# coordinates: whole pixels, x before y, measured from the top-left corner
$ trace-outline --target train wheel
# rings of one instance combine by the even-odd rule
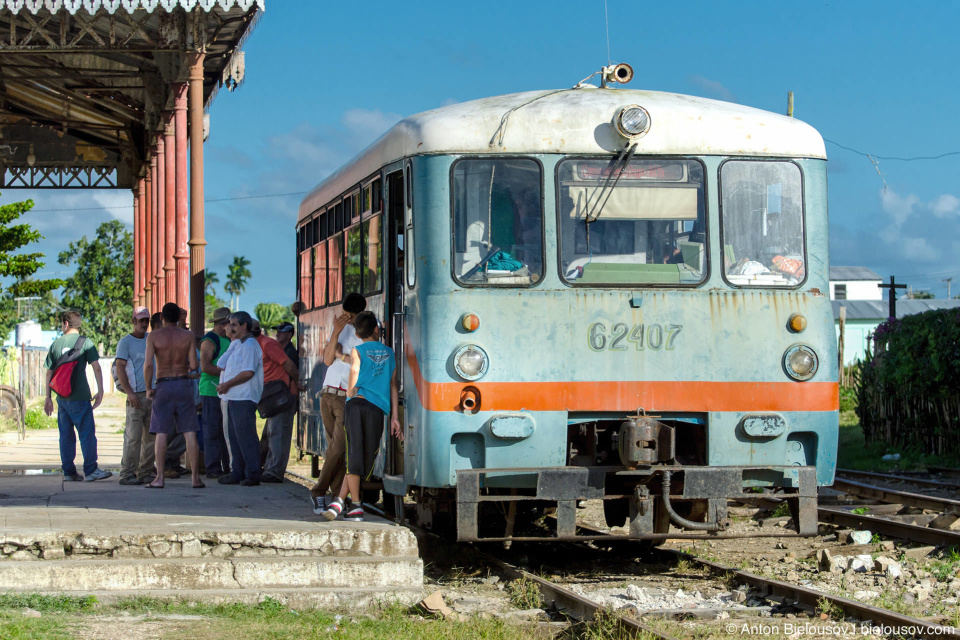
[[[629,516],[630,506],[628,499],[623,498],[621,499],[603,500],[603,508],[606,525],[611,528],[624,526]]]

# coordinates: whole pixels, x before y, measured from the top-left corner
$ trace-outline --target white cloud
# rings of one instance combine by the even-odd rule
[[[920,204],[920,199],[915,195],[911,194],[905,197],[898,194],[891,189],[885,189],[880,192],[882,210],[890,216],[895,227],[899,229],[914,212],[915,208]]]
[[[960,199],[950,194],[943,194],[930,203],[931,209],[936,217],[944,218],[953,215],[960,215]]]
[[[393,113],[385,113],[379,110],[371,110],[356,108],[345,112],[341,118],[341,122],[351,134],[357,136],[361,148],[381,135],[402,119],[401,115]]]
[[[688,79],[711,97],[730,102],[736,102],[736,95],[721,83],[695,74]]]
[[[902,257],[919,262],[930,262],[937,261],[940,256],[940,252],[929,243],[926,238],[920,238],[902,237],[897,240],[901,248]]]

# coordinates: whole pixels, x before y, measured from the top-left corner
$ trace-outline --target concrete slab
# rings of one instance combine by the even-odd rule
[[[146,590],[172,596],[186,592],[205,594],[214,600],[255,601],[265,594],[302,607],[336,603],[357,606],[389,597],[414,602],[422,589],[423,569],[415,536],[407,529],[369,514],[367,522],[328,522],[312,513],[307,488],[291,482],[247,487],[209,483],[205,489],[193,490],[189,478],[169,480],[164,490],[152,490],[139,486],[119,486],[117,477],[95,482],[66,482],[58,475],[0,475],[0,590],[106,594]]]

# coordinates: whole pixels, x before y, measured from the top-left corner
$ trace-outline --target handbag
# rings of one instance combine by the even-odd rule
[[[273,417],[287,410],[296,403],[296,397],[289,391],[289,384],[281,380],[273,380],[265,384],[263,390],[257,409],[261,418],[266,419]]]
[[[75,343],[74,347],[57,359],[54,364],[53,369],[54,372],[49,383],[50,388],[60,397],[64,398],[70,396],[73,390],[73,378],[77,369],[77,365],[83,354],[83,348],[85,341],[85,337],[80,336]]]

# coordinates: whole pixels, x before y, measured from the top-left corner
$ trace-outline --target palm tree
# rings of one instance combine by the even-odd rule
[[[239,299],[240,295],[245,289],[247,282],[252,275],[250,271],[247,267],[252,263],[243,256],[235,256],[233,262],[228,268],[228,275],[224,287],[225,292],[231,294],[231,307],[234,311],[239,310]]]
[[[214,295],[215,297],[215,292],[212,286],[220,282],[217,273],[213,271],[207,270],[205,273],[205,295]]]

